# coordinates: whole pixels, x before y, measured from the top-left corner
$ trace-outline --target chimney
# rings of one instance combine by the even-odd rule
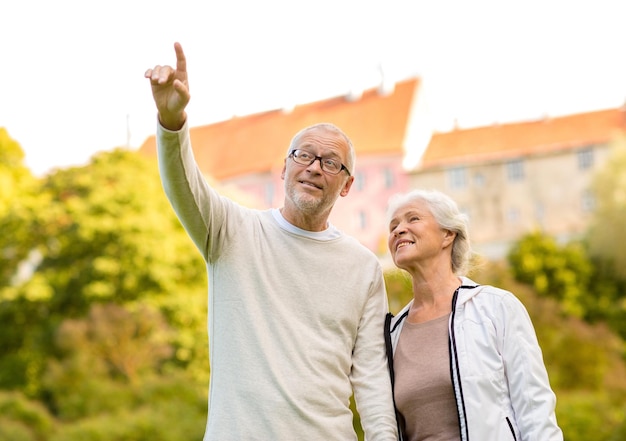
[[[390,95],[394,92],[395,88],[395,83],[392,81],[386,78],[382,63],[378,63],[378,69],[380,76],[380,82],[378,88],[378,95],[385,96]]]

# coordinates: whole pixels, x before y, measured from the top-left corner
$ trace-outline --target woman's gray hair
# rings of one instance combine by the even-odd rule
[[[287,157],[295,147],[303,134],[311,130],[318,129],[323,129],[336,134],[343,138],[348,146],[348,155],[345,166],[347,167],[350,174],[354,176],[354,171],[356,163],[356,155],[351,139],[338,127],[331,123],[322,122],[324,123],[318,123],[301,129],[291,140],[287,153]]]
[[[437,190],[431,190],[418,189],[392,196],[389,201],[387,213],[387,220],[390,221],[393,215],[400,207],[415,201],[421,201],[425,202],[429,210],[440,227],[453,232],[457,233],[452,246],[451,263],[453,273],[458,276],[465,275],[469,268],[472,255],[468,226],[469,220],[468,216],[460,211],[456,202],[449,196]]]

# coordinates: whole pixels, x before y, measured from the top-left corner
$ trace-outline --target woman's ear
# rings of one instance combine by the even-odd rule
[[[444,234],[443,241],[444,247],[451,245],[456,237],[457,233],[450,230],[445,229],[443,230]]]

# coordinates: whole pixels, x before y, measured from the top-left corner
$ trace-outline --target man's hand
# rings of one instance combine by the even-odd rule
[[[162,66],[158,65],[153,68],[146,71],[144,77],[150,79],[153,97],[159,113],[159,120],[164,128],[175,131],[180,129],[184,125],[186,118],[185,107],[189,103],[190,97],[187,72],[186,67],[186,59],[182,47],[179,43],[175,43],[174,46],[176,54],[176,70],[170,66]]]

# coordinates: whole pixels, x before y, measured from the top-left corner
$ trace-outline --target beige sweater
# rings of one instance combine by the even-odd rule
[[[295,440],[356,440],[349,403],[353,388],[362,424],[368,440],[397,440],[396,426],[384,348],[383,330],[387,301],[380,264],[373,254],[354,239],[331,227],[322,233],[305,232],[287,223],[276,209],[262,211],[245,208],[220,195],[206,183],[193,158],[187,125],[177,132],[170,132],[159,126],[157,130],[159,166],[165,191],[180,220],[207,263],[209,286],[209,310],[208,325],[211,367],[208,417],[204,440],[260,440],[264,441]]]

